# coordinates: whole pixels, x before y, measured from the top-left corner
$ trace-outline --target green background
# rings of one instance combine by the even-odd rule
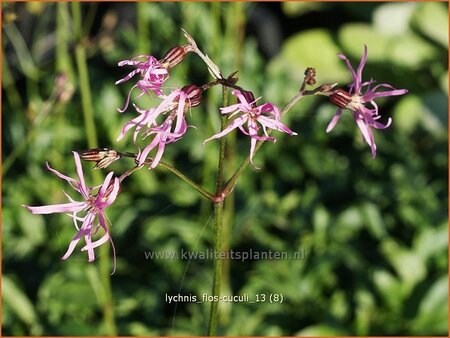
[[[336,108],[324,97],[309,97],[300,101],[282,120],[300,136],[277,135],[277,142],[265,144],[255,157],[259,172],[248,167],[225,206],[225,246],[236,251],[305,251],[305,260],[278,260],[226,261],[222,294],[283,294],[283,303],[222,303],[218,335],[447,335],[448,301],[447,153],[448,61],[448,9],[445,3],[293,3],[274,4],[240,3],[147,3],[81,4],[81,25],[77,25],[76,4],[3,3],[2,57],[2,198],[2,321],[4,335],[205,335],[210,303],[165,303],[165,294],[201,295],[212,291],[212,260],[146,260],[144,251],[203,251],[213,247],[212,205],[165,169],[140,170],[125,181],[117,201],[107,210],[117,254],[117,271],[111,276],[111,247],[100,250],[100,257],[92,264],[78,248],[68,261],[59,260],[75,232],[67,215],[33,215],[20,206],[64,203],[71,188],[45,169],[45,161],[67,175],[75,176],[72,150],[88,149],[77,58],[80,49],[86,53],[93,119],[100,146],[134,152],[131,134],[121,142],[115,142],[123,124],[134,116],[133,112],[117,114],[132,84],[113,85],[130,70],[117,67],[117,62],[143,53],[161,58],[171,46],[185,43],[180,28],[185,28],[226,75],[238,69],[239,84],[281,108],[298,91],[306,66],[316,67],[318,84],[337,81],[343,87],[351,81],[345,65],[335,54],[343,51],[356,66],[366,43],[370,55],[362,76],[410,90],[407,95],[377,101],[384,121],[390,116],[394,124],[385,131],[374,131],[379,153],[374,161],[348,110],[330,135],[324,131]],[[197,129],[190,128],[182,140],[167,147],[163,158],[212,191],[214,186],[218,142],[201,143],[219,129],[220,88],[214,88],[206,94],[200,107],[193,109],[188,119]],[[211,79],[199,58],[191,54],[171,72],[167,88],[193,83],[200,85]],[[249,151],[249,139],[236,134],[229,136],[226,173],[228,177]],[[109,171],[94,172],[85,164],[85,177],[92,185]],[[133,165],[125,159],[108,167],[120,174]],[[55,85],[56,74],[66,74],[68,81],[63,87]],[[140,107],[149,107],[152,102],[141,99]]]

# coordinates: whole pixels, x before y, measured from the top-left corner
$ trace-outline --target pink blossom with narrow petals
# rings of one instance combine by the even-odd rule
[[[385,83],[379,84],[371,88],[371,85],[376,82],[372,80],[365,82],[362,81],[362,72],[367,60],[367,46],[364,46],[364,52],[356,72],[352,67],[350,62],[344,54],[337,54],[340,59],[344,60],[352,76],[353,81],[349,86],[349,91],[347,92],[341,89],[336,89],[330,96],[330,100],[339,107],[327,127],[326,132],[330,132],[335,126],[339,120],[342,113],[343,109],[347,109],[351,110],[354,119],[361,132],[364,139],[371,148],[372,158],[375,158],[377,149],[371,127],[378,129],[384,129],[389,127],[393,120],[389,118],[386,124],[376,121],[381,118],[378,111],[378,107],[374,100],[380,97],[385,97],[403,95],[407,93],[408,89],[396,89],[390,85]],[[376,91],[381,88],[387,88],[391,90],[380,91]],[[369,102],[372,108],[365,106]],[[365,91],[363,94],[363,88]]]
[[[168,71],[157,59],[150,55],[140,55],[130,60],[124,60],[118,63],[118,66],[132,66],[137,67],[126,76],[115,83],[117,85],[129,80],[137,74],[141,75],[141,79],[131,88],[128,94],[125,105],[122,109],[118,109],[119,112],[124,112],[129,105],[131,94],[134,88],[139,88],[142,92],[135,97],[138,98],[142,96],[142,95],[151,91],[160,97],[164,95],[160,88],[164,82],[168,79],[169,75]],[[139,60],[144,58],[144,61]]]
[[[152,108],[148,110],[143,110],[134,105],[136,110],[141,114],[125,124],[117,140],[121,140],[130,129],[135,128],[133,138],[135,143],[140,133],[143,139],[153,136],[153,140],[138,153],[137,160],[139,165],[143,165],[152,151],[156,148],[156,153],[151,162],[149,168],[153,169],[157,166],[161,159],[167,144],[176,142],[186,133],[188,126],[185,116],[187,110],[191,105],[188,95],[183,89],[175,89],[167,96],[163,100],[156,108]],[[157,120],[161,116],[165,117],[163,122],[158,125]]]
[[[95,256],[94,249],[105,243],[109,240],[112,244],[114,259],[114,271],[116,262],[114,245],[110,236],[105,214],[104,209],[112,204],[115,200],[119,192],[119,178],[113,178],[113,172],[110,172],[106,177],[102,185],[97,187],[90,187],[86,186],[79,154],[73,151],[78,179],[74,179],[63,174],[52,168],[47,164],[47,168],[57,176],[67,181],[75,191],[76,191],[83,197],[83,201],[76,201],[66,195],[70,201],[69,203],[41,206],[24,206],[34,214],[71,213],[69,216],[73,219],[74,225],[78,232],[71,241],[68,249],[62,258],[64,261],[72,254],[79,241],[84,237],[86,245],[80,249],[88,252],[88,261],[91,262],[95,260]],[[96,234],[100,228],[104,230],[104,234],[99,240],[93,240],[92,236]],[[86,214],[83,216],[77,216],[81,212]],[[98,193],[92,192],[98,189]],[[99,224],[95,224],[97,218]]]
[[[238,98],[238,103],[220,109],[222,114],[230,114],[229,118],[237,116],[225,129],[202,142],[205,143],[213,139],[217,139],[223,137],[232,131],[237,128],[243,133],[251,138],[250,155],[250,161],[254,167],[258,169],[253,162],[253,158],[257,141],[270,141],[275,142],[276,138],[268,135],[267,129],[277,130],[291,135],[298,135],[280,121],[281,116],[278,107],[270,103],[265,103],[256,107],[256,101],[251,92],[245,91],[244,93],[239,90],[234,89],[231,93]],[[263,135],[258,135],[262,126]],[[247,130],[243,127],[247,123]]]

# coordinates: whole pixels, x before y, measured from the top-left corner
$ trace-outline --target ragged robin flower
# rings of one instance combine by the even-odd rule
[[[238,98],[238,103],[220,109],[222,114],[230,114],[229,119],[238,115],[224,130],[216,134],[204,141],[205,143],[213,139],[221,138],[237,128],[243,133],[251,138],[250,157],[250,161],[255,168],[257,168],[253,162],[253,158],[257,141],[270,141],[275,142],[276,138],[269,135],[267,129],[277,130],[292,135],[298,135],[280,121],[281,116],[278,107],[270,103],[265,103],[256,107],[256,101],[253,95],[250,91],[243,91],[235,89],[231,93]],[[261,125],[263,131],[262,135],[259,134]],[[248,131],[243,127],[247,124]]]
[[[57,176],[67,181],[75,191],[81,195],[83,201],[77,201],[66,195],[70,201],[69,203],[41,206],[24,206],[34,214],[67,213],[73,219],[73,223],[77,231],[62,259],[65,260],[72,254],[79,241],[84,238],[86,244],[80,250],[88,252],[88,261],[91,262],[95,259],[94,249],[105,243],[109,240],[112,245],[114,257],[114,268],[115,266],[115,252],[113,243],[108,229],[107,218],[104,210],[114,202],[119,192],[119,178],[113,178],[113,172],[110,172],[106,177],[102,185],[97,187],[90,187],[86,186],[79,154],[73,151],[78,179],[74,179],[63,174],[52,168],[47,164],[47,168]],[[103,237],[93,241],[93,237],[101,228],[104,232]],[[79,213],[85,214],[80,216]]]
[[[189,85],[179,89],[175,89],[155,108],[148,110],[143,110],[134,105],[136,110],[141,114],[125,124],[117,140],[121,140],[129,129],[135,128],[133,139],[135,143],[140,133],[143,139],[153,136],[152,141],[140,151],[136,159],[139,165],[143,165],[148,160],[148,156],[152,150],[157,148],[156,154],[151,160],[149,168],[154,169],[158,164],[164,152],[166,144],[177,142],[185,133],[188,127],[186,120],[186,113],[189,108],[194,107],[200,104],[202,90],[194,85]],[[161,115],[166,119],[158,125],[157,120]]]
[[[136,88],[138,88],[142,91],[135,97],[138,98],[145,94],[147,94],[151,91],[158,96],[163,96],[161,89],[162,84],[168,79],[169,75],[168,70],[154,57],[150,55],[140,55],[130,60],[123,60],[118,63],[119,66],[134,66],[136,69],[132,71],[126,76],[115,83],[117,85],[127,81],[134,77],[138,73],[141,77],[134,86],[130,89],[124,107],[118,111],[123,113],[127,108],[129,104],[132,91]]]
[[[186,45],[184,46],[175,46],[168,51],[161,60],[158,60],[154,57],[150,55],[140,55],[130,60],[124,60],[118,63],[119,66],[132,66],[136,68],[126,76],[115,83],[117,85],[127,81],[138,74],[142,77],[137,82],[130,90],[123,108],[118,110],[123,113],[129,105],[131,94],[134,88],[138,87],[141,91],[136,98],[137,98],[151,91],[157,95],[157,96],[164,97],[161,87],[166,80],[168,79],[169,75],[168,71],[180,63],[184,58],[186,54],[192,51],[191,45]]]
[[[335,89],[329,97],[332,102],[339,107],[327,127],[326,132],[330,132],[335,126],[339,120],[342,113],[343,109],[349,109],[352,113],[353,117],[361,132],[365,141],[371,146],[372,158],[376,158],[376,152],[377,148],[374,139],[371,127],[378,129],[384,129],[390,126],[393,120],[389,118],[386,124],[377,121],[382,117],[379,114],[378,107],[374,100],[377,98],[402,95],[408,92],[406,89],[396,89],[390,85],[385,83],[379,84],[371,88],[375,81],[371,80],[367,82],[362,82],[362,72],[367,59],[367,46],[364,46],[364,52],[356,73],[346,56],[342,54],[338,54],[339,58],[344,60],[352,76],[353,81],[349,86],[349,90]],[[391,90],[380,91],[376,91],[381,88],[387,88]],[[371,107],[368,107],[369,103]]]

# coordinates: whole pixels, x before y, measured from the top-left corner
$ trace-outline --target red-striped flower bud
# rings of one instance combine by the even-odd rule
[[[334,104],[340,108],[347,108],[349,104],[352,100],[352,95],[342,89],[337,89],[333,91],[333,92],[329,97],[330,101]]]
[[[160,63],[167,69],[173,68],[174,67],[180,63],[184,58],[187,53],[191,51],[191,47],[188,45],[184,46],[176,46],[172,48],[165,54],[164,58],[160,60]]]
[[[96,162],[95,169],[102,169],[108,167],[112,163],[116,161],[121,158],[121,154],[119,152],[105,148],[94,148],[96,149],[91,149],[84,151],[80,152],[80,158],[86,161]]]
[[[185,93],[186,93],[188,98],[190,101],[190,106],[193,107],[197,106],[200,104],[202,96],[202,90],[198,87],[194,85],[188,85],[180,89]]]
[[[255,98],[253,93],[250,91],[242,90],[240,91],[243,96],[248,103],[251,103],[252,107],[254,107],[256,106],[255,102]],[[238,100],[240,101],[239,98]],[[241,103],[243,103],[242,101]]]
[[[164,58],[160,60],[160,63],[167,69],[173,68],[183,60],[186,53],[185,52],[183,48],[184,47],[177,46],[172,48],[165,54]]]

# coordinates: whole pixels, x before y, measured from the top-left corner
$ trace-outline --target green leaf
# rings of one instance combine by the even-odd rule
[[[394,120],[393,127],[399,130],[400,133],[404,133],[409,134],[413,132],[419,123],[421,118],[422,113],[424,108],[422,102],[419,97],[413,94],[409,94],[401,99],[400,100],[394,109],[393,120]]]
[[[441,44],[443,47],[448,48],[448,3],[446,6],[444,3],[432,2],[428,2],[424,3],[421,3],[419,7],[415,13],[414,12],[413,23],[418,27],[419,31],[431,39]]]
[[[2,275],[2,294],[4,305],[7,305],[15,314],[20,320],[27,324],[31,326],[40,326],[37,324],[37,316],[33,305],[29,299],[21,289],[17,286],[14,283],[8,276]],[[36,334],[40,333],[33,333]]]
[[[447,121],[448,117],[447,112],[448,99],[448,95],[445,94],[438,90],[434,90],[426,93],[423,97],[424,110],[421,115],[422,119],[421,121],[425,129],[427,129],[430,133],[436,137],[441,137],[446,139],[448,137],[447,128]]]
[[[348,334],[348,332],[340,328],[330,326],[323,324],[318,324],[320,325],[315,325],[309,326],[295,333],[295,336],[344,336]]]
[[[441,75],[441,76],[439,80],[441,88],[443,92],[448,93],[449,88],[448,87],[449,74],[448,71]]]
[[[448,277],[444,276],[435,282],[425,295],[419,307],[418,316],[412,321],[412,332],[416,335],[448,335]]]
[[[409,30],[409,23],[415,8],[418,6],[413,3],[386,3],[378,7],[374,12],[373,17],[374,25],[377,30],[389,36],[399,36],[403,34]]]
[[[317,75],[318,82],[339,82],[350,79],[349,75],[343,62],[336,56],[340,51],[338,47],[334,42],[329,32],[323,29],[313,29],[294,35],[285,41],[281,52],[281,56],[278,62],[284,63],[290,73],[296,73],[298,78],[302,79],[304,71],[307,67],[312,67],[316,68],[318,76]]]
[[[361,336],[367,336],[369,333],[370,327],[373,320],[373,313],[376,308],[375,303],[374,297],[371,293],[366,290],[358,289],[355,295],[356,307],[356,316],[355,320],[356,330],[356,335]]]
[[[301,15],[312,11],[316,11],[320,10],[324,7],[324,3],[312,2],[282,2],[282,9],[285,14],[290,17],[296,17],[301,16]]]
[[[43,242],[46,236],[45,232],[44,219],[41,217],[37,217],[30,212],[24,208],[20,208],[18,212],[20,226],[25,235],[30,242],[30,244],[37,246]]]
[[[414,251],[425,261],[438,254],[445,251],[448,246],[448,227],[447,223],[443,223],[439,228],[427,227],[415,238],[414,243]]]
[[[420,282],[426,276],[427,270],[426,266],[420,256],[415,252],[406,250],[405,248],[400,247],[400,245],[392,240],[382,242],[381,249],[398,274],[401,278],[403,283],[402,286],[403,295],[406,296],[418,282]]]
[[[400,281],[387,271],[383,270],[376,270],[373,275],[373,280],[379,294],[383,297],[384,301],[393,311],[398,312],[400,311],[403,303],[403,299],[401,291],[402,286]]]
[[[338,37],[340,42],[344,48],[346,56],[351,59],[352,58],[358,60],[358,63],[354,63],[352,67],[356,68],[363,53],[363,46],[367,44],[368,50],[368,62],[382,62],[386,60],[388,51],[389,41],[388,37],[378,32],[369,24],[357,23],[345,24],[339,31]]]
[[[363,221],[360,210],[355,206],[353,206],[346,209],[339,214],[333,227],[330,228],[330,236],[333,240],[344,241],[355,236],[356,233],[358,233],[363,225]]]
[[[329,222],[329,215],[325,208],[320,206],[314,209],[313,216],[314,234],[317,247],[322,248],[326,246],[327,229]]]
[[[390,43],[387,49],[389,59],[399,66],[406,67],[417,67],[435,59],[437,55],[437,50],[433,45],[415,34],[409,32],[402,35],[400,39],[397,38]]]
[[[364,219],[367,224],[369,230],[373,236],[379,239],[386,235],[386,231],[384,223],[379,210],[374,204],[370,203],[366,203],[362,206],[361,211]]]

